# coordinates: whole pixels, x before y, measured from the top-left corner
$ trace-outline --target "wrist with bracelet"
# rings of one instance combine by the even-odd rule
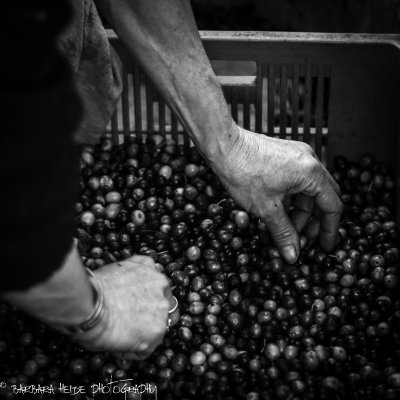
[[[95,275],[90,269],[86,268],[89,277],[89,281],[92,287],[95,297],[95,304],[92,311],[88,314],[80,324],[76,325],[58,324],[54,326],[56,329],[65,334],[72,335],[78,335],[86,332],[92,329],[98,325],[102,319],[105,312],[105,307],[104,292],[101,283]]]

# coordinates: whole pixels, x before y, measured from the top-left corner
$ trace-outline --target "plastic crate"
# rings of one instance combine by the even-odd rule
[[[245,128],[264,134],[282,138],[305,141],[313,146],[317,154],[327,164],[335,154],[342,154],[356,160],[363,152],[372,152],[381,160],[389,162],[398,170],[399,133],[400,45],[400,35],[300,33],[240,32],[202,32],[201,36],[208,56],[216,64],[226,61],[234,64],[239,62],[255,67],[250,75],[219,77],[234,119]],[[134,135],[140,139],[151,133],[155,132],[190,146],[190,141],[179,122],[175,117],[113,32],[109,30],[109,40],[121,58],[124,66],[123,76],[124,88],[120,103],[110,123],[110,132],[115,141],[121,142],[126,135]],[[400,174],[397,174],[397,191],[400,196]]]

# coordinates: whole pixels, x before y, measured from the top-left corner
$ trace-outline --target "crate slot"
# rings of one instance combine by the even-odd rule
[[[321,155],[322,149],[322,139],[323,117],[323,110],[324,106],[323,102],[324,98],[324,85],[323,70],[323,66],[320,65],[318,69],[318,75],[316,85],[317,83],[316,103],[315,120],[316,118],[315,125],[316,129],[315,142],[315,151],[318,157],[322,156]]]
[[[165,106],[165,135],[163,136],[167,137],[165,136],[170,133],[172,128],[171,127],[171,117],[172,111],[169,106],[165,103],[164,102]]]
[[[112,138],[115,143],[119,143],[119,139],[118,135],[119,131],[118,126],[118,115],[119,114],[115,113],[112,115],[111,122],[111,126]]]
[[[238,120],[238,88],[236,87],[232,87],[231,90],[231,94],[232,98],[231,103],[232,108],[231,112],[234,120],[237,124]]]
[[[158,104],[159,110],[159,132],[165,137],[166,128],[165,105],[164,101],[163,100],[159,98]]]
[[[130,131],[130,109],[129,92],[128,75],[126,67],[124,67],[123,70],[123,89],[121,99],[122,97],[122,106],[123,130],[125,135],[129,135]]]
[[[257,63],[257,79],[255,96],[254,103],[255,103],[254,110],[255,114],[254,117],[255,121],[254,130],[258,132],[263,132],[263,118],[264,113],[263,106],[263,89],[265,82],[263,78],[263,67],[262,63]]]
[[[243,113],[243,127],[246,129],[250,129],[250,92],[248,87],[244,87],[243,89],[244,93]]]
[[[141,90],[141,83],[139,67],[135,63],[134,68],[134,79],[133,83],[134,89],[134,104],[135,126],[135,133],[140,141],[142,141],[142,114],[141,116],[142,111]]]
[[[160,123],[159,112],[158,101],[153,98],[152,104],[151,109],[152,107],[153,120],[154,132],[157,132],[157,134],[160,130]]]
[[[275,82],[274,65],[270,64],[268,68],[268,86],[267,91],[268,113],[268,119],[267,117],[268,125],[267,134],[273,136],[274,134],[274,129],[275,107]]]
[[[146,85],[145,83],[146,91],[146,104],[147,124],[147,130],[150,134],[154,132],[154,124],[153,105],[152,107],[153,103],[154,92],[151,84],[148,80],[146,77]]]
[[[293,140],[298,140],[299,124],[299,69],[299,65],[294,65],[293,72],[292,84],[292,88],[291,94],[292,92],[291,101],[292,107],[291,128],[292,130],[291,135]]]
[[[237,121],[236,121],[239,126],[244,127],[244,105],[242,103],[238,103],[237,106]]]
[[[279,114],[280,136],[282,139],[286,138],[287,118],[286,120],[287,110],[287,78],[286,65],[282,65],[280,69],[280,74],[279,83],[280,87],[279,100],[279,104],[280,110]]]
[[[249,124],[247,128],[246,125],[242,126],[246,129],[253,131],[257,131],[256,126],[256,108],[255,103],[250,103],[249,108]]]
[[[304,83],[305,88],[304,95],[304,141],[308,143],[310,142],[311,115],[312,99],[311,101],[312,95],[312,87],[311,66],[307,64],[306,69],[306,73]]]

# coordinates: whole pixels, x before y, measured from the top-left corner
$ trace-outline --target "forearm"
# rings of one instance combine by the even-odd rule
[[[4,297],[9,301],[33,316],[40,319],[45,322],[53,324],[80,324],[92,310],[94,306],[94,297],[92,288],[85,270],[82,264],[79,254],[74,246],[67,256],[61,268],[59,269],[46,280],[26,290],[12,291],[4,293]]]
[[[179,117],[186,130],[198,147],[211,161],[217,159],[235,139],[236,129],[220,86],[203,48],[194,19],[189,0],[97,0],[100,9],[106,16],[121,39],[131,52],[139,61],[167,102]]]

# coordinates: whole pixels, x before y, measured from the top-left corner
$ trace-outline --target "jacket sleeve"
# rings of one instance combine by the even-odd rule
[[[74,205],[77,197],[79,182],[79,165],[78,150],[72,141],[81,117],[80,101],[72,81],[71,72],[67,63],[57,50],[56,40],[61,28],[66,25],[70,12],[66,1],[40,0],[25,0],[7,3],[2,8],[3,24],[0,29],[4,42],[3,53],[7,62],[0,63],[1,116],[0,153],[0,183],[1,187],[0,206],[2,213],[0,228],[1,265],[0,291],[22,290],[48,278],[62,263],[72,244],[74,225]]]

